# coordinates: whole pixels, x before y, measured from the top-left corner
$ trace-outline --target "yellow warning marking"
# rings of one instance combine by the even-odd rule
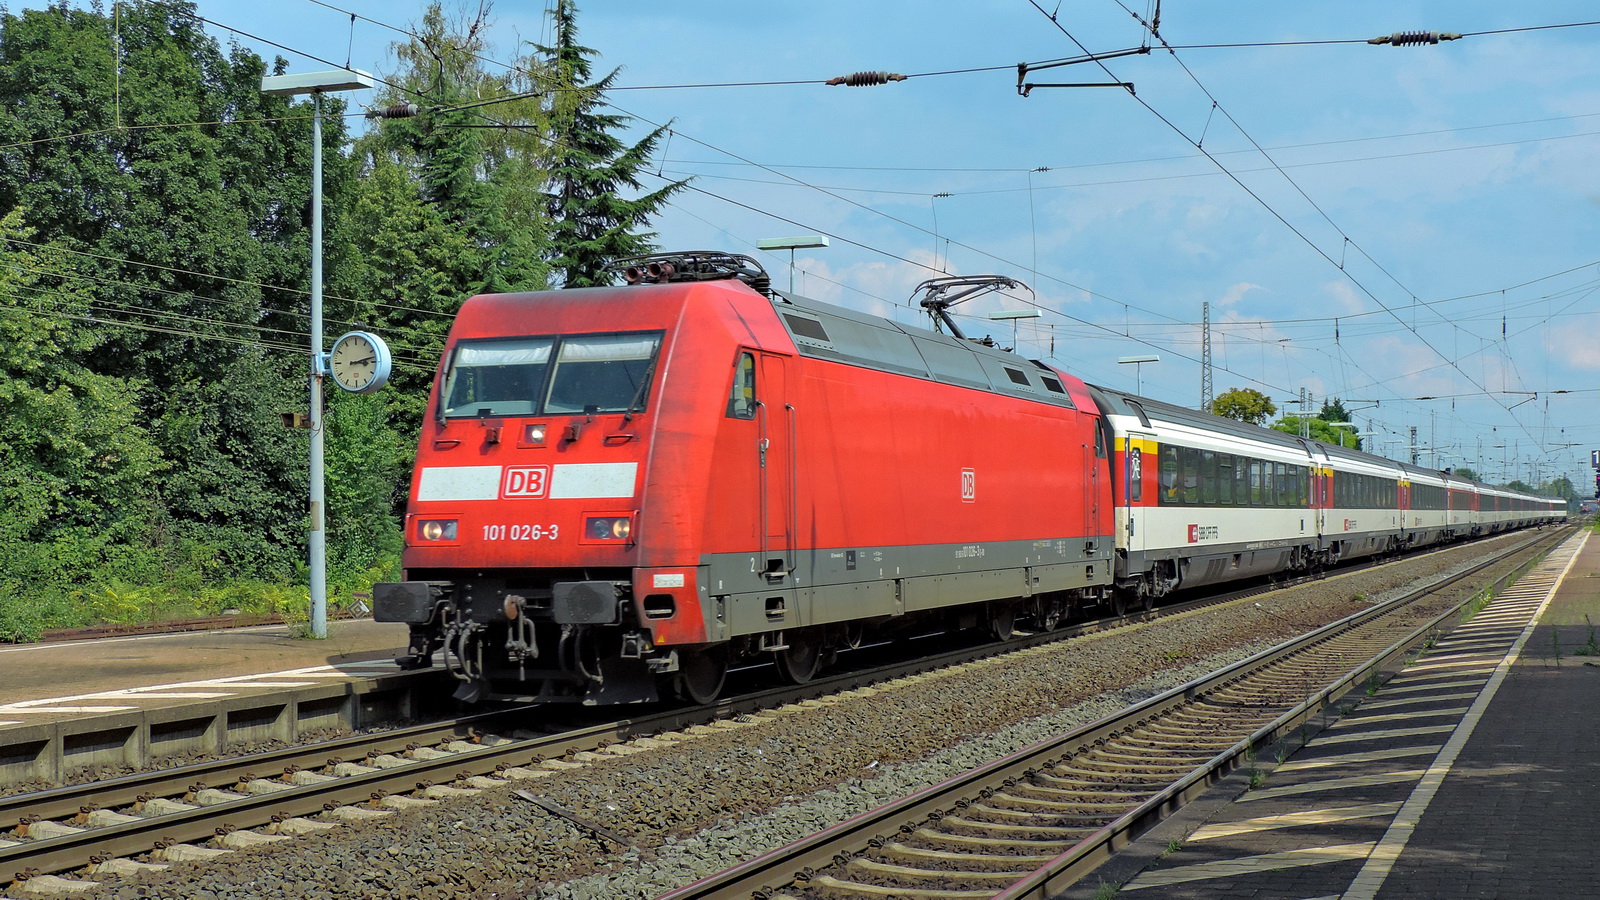
[[[1372,842],[1308,848],[1198,864],[1142,873],[1135,879],[1123,885],[1121,891],[1127,891],[1211,879],[1237,877],[1275,869],[1301,867],[1364,858],[1369,854],[1374,846]]]
[[[1305,810],[1281,815],[1260,817],[1206,826],[1195,831],[1188,837],[1186,841],[1201,841],[1271,830],[1309,825],[1319,825],[1371,817],[1392,815],[1400,809],[1401,801],[1314,810]]]
[[[1417,661],[1416,665],[1440,662],[1455,662],[1474,659],[1489,658],[1498,659],[1509,645],[1510,637],[1504,640],[1487,642],[1480,648],[1467,648],[1447,650],[1435,650]]]
[[[1456,700],[1470,700],[1478,696],[1476,691],[1449,694],[1409,697],[1395,699],[1364,702],[1357,708],[1361,711],[1392,708],[1403,706],[1410,706],[1427,703]]]
[[[1455,673],[1450,677],[1458,680],[1441,681],[1408,686],[1404,684],[1397,684],[1404,675],[1388,683],[1394,687],[1385,684],[1380,693],[1386,697],[1396,694],[1455,689],[1480,686],[1487,682],[1487,677],[1460,677],[1462,673]]]
[[[1413,728],[1387,729],[1329,736],[1318,736],[1316,743],[1320,745],[1392,738],[1417,736],[1450,732],[1456,728],[1455,723],[1436,726],[1425,726]]]
[[[1436,652],[1451,652],[1466,649],[1501,647],[1506,646],[1507,641],[1496,638],[1487,638],[1456,642],[1442,642],[1437,645]]]
[[[1466,713],[1469,707],[1455,707],[1446,709],[1432,710],[1414,710],[1409,712],[1378,715],[1355,715],[1338,720],[1332,727],[1337,728],[1364,726],[1368,724],[1400,720],[1409,721],[1419,717],[1424,717],[1450,715],[1460,715]]]
[[[1355,765],[1384,760],[1436,754],[1443,746],[1436,744],[1427,746],[1398,748],[1366,752],[1291,760],[1276,767],[1273,773],[1291,772],[1309,769],[1348,765]]]
[[[1560,573],[1549,587],[1530,621],[1508,651],[1479,697],[1398,813],[1350,886],[1343,894],[1344,900],[1374,900],[1409,841],[1418,823],[1477,726],[1512,666],[1533,633],[1539,618],[1557,593],[1589,539],[1590,532],[1583,531]],[[1546,558],[1546,563],[1552,566],[1559,563],[1559,551]]]
[[[1240,796],[1236,802],[1244,802],[1359,787],[1375,786],[1416,780],[1426,773],[1425,769],[1407,769],[1396,772],[1331,779],[1250,791]]]
[[[1496,654],[1494,658],[1487,658],[1481,655],[1475,658],[1462,660],[1420,663],[1407,667],[1406,673],[1410,675],[1416,675],[1449,669],[1460,669],[1486,672],[1491,672],[1502,654]]]

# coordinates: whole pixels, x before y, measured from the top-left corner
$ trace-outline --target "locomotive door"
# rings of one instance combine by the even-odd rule
[[[796,484],[794,471],[797,412],[788,401],[786,378],[786,358],[763,353],[758,355],[759,366],[757,411],[758,433],[757,451],[760,469],[759,485],[764,574],[771,583],[786,578],[794,571],[794,550],[796,503]]]

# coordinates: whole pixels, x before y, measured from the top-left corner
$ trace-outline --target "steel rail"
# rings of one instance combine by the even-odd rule
[[[1565,535],[1560,533],[1520,544],[1463,571],[1358,612],[1135,705],[1122,712],[1045,741],[794,842],[662,896],[659,900],[727,900],[757,896],[775,896],[774,892],[825,867],[846,862],[894,834],[949,811],[995,787],[1015,782],[1043,765],[1108,740],[1221,687],[1258,673],[1278,662],[1391,613],[1546,541],[1550,546]],[[1075,882],[1143,832],[1224,777],[1246,753],[1266,745],[1320,713],[1347,690],[1402,655],[1473,599],[1469,597],[1410,632],[1278,717],[1067,851],[1011,888],[995,893],[996,900],[1043,899]]]
[[[1286,585],[1256,587],[1061,629],[822,678],[800,685],[761,690],[701,707],[669,710],[497,745],[315,785],[298,785],[213,806],[202,807],[0,848],[0,885],[35,874],[61,872],[103,859],[146,853],[159,844],[200,840],[231,830],[263,827],[288,817],[309,816],[340,805],[365,801],[471,775],[486,775],[510,765],[531,764],[576,752],[597,750],[610,743],[754,713],[784,705],[980,660],[1034,646],[1142,624],[1170,615],[1259,595]],[[55,819],[88,810],[131,805],[149,797],[183,795],[199,785],[240,783],[264,769],[275,773],[324,766],[342,754],[390,753],[469,734],[473,726],[526,714],[525,708],[482,713],[371,735],[359,735],[330,741],[0,798],[0,822]],[[1536,542],[1536,538],[1508,551],[1514,553]]]

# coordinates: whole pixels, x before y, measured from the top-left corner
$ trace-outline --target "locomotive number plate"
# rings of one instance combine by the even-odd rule
[[[557,540],[560,529],[558,524],[543,525],[535,524],[483,525],[483,541],[520,541]]]

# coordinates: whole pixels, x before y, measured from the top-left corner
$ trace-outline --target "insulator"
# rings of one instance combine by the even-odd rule
[[[864,86],[879,85],[894,81],[904,81],[908,77],[902,74],[878,71],[874,72],[857,72],[846,76],[836,77],[826,81],[827,85]]]
[[[1425,44],[1435,45],[1441,42],[1460,39],[1461,35],[1457,33],[1430,31],[1405,31],[1369,39],[1368,43],[1376,45],[1388,44],[1394,47]]]
[[[366,114],[366,118],[391,119],[409,118],[419,115],[422,109],[414,104],[406,103],[393,105],[381,109],[369,110]]]

